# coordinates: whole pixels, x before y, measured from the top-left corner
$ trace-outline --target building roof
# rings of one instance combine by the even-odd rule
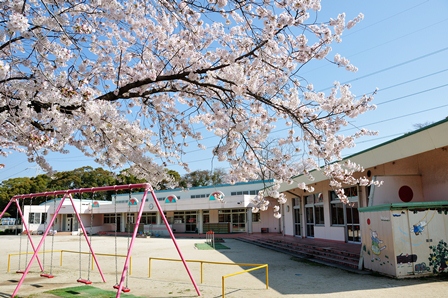
[[[445,119],[419,129],[405,134],[401,136],[386,142],[349,156],[343,159],[343,161],[348,160],[355,162],[366,168],[372,167],[389,162],[419,154],[428,151],[443,147],[448,145],[448,117]],[[322,171],[316,171],[311,172],[314,177],[313,183],[323,181],[328,179]],[[309,184],[311,182],[306,175],[300,175],[293,178],[294,184],[302,182]],[[289,184],[283,183],[279,191],[285,191],[296,187]]]

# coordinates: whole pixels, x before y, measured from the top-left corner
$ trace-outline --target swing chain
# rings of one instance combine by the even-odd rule
[[[117,258],[118,258],[117,239],[117,232],[118,228],[117,215],[117,192],[115,192],[114,208],[115,220],[114,218],[115,224],[115,246],[115,269],[116,285],[118,285],[118,262]]]
[[[45,265],[46,246],[46,242],[44,238],[43,245],[43,253],[42,268],[43,268],[42,272],[44,272],[46,268]],[[45,196],[45,201],[44,205],[45,211],[46,213],[42,213],[42,215],[47,214],[47,201],[48,198],[49,197]],[[44,230],[48,229],[47,228],[47,218],[45,218],[44,226]]]
[[[82,248],[81,241],[81,234],[79,230],[80,223],[78,223],[78,229],[79,247],[79,254],[78,252],[79,260],[79,279],[81,279],[82,275],[81,268],[82,264],[81,257],[81,252]],[[79,212],[81,212],[82,204],[82,193],[79,193],[80,197],[80,205]],[[81,221],[80,213],[79,216],[79,217]]]
[[[132,192],[131,188],[129,192],[128,211],[127,218],[128,218],[127,222],[128,228],[127,246],[128,254],[129,254],[130,239],[131,229],[131,218],[132,220],[131,213],[131,204],[132,196]],[[126,283],[125,287],[128,289],[129,272],[129,268],[127,268],[126,271]],[[135,230],[135,227],[134,228]]]
[[[92,199],[90,203],[90,230],[89,228],[90,236],[89,234],[90,243],[92,243],[93,225],[93,201],[95,194],[95,192],[93,192],[92,195]],[[89,265],[88,269],[88,273],[87,280],[90,280],[90,265],[92,261],[92,252],[89,252],[88,265]]]
[[[23,231],[21,231],[19,235],[19,250],[20,254],[19,257],[18,270],[21,270],[21,262],[22,256],[21,258],[22,252],[22,237]],[[22,199],[22,205],[21,210],[24,210],[24,199]],[[19,211],[17,209],[17,218],[18,216]],[[20,202],[18,205],[19,209],[20,207]],[[22,222],[22,226],[23,228],[23,224]],[[22,220],[23,222],[23,219]]]
[[[54,242],[55,231],[54,226],[54,222],[53,220],[52,227],[52,231],[53,229],[52,236],[51,251],[50,268],[50,276],[52,273],[53,264],[53,260]],[[53,211],[55,215],[56,205],[56,196],[54,199],[53,206]],[[54,214],[53,216],[55,216]]]
[[[29,239],[27,242],[26,249],[26,254],[25,263],[26,265],[24,266],[27,266],[28,262],[29,244],[30,240],[29,242]],[[31,215],[32,211],[31,213],[32,202],[33,198],[30,199],[30,205],[29,212]],[[29,237],[30,234],[30,227],[31,223],[29,223],[30,225],[28,227],[27,234],[29,238],[30,236]],[[35,220],[33,216],[33,222],[34,224],[34,220]]]

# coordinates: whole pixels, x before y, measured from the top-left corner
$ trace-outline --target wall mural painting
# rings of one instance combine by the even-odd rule
[[[429,246],[429,247],[432,251],[429,256],[429,265],[433,267],[433,271],[432,269],[433,274],[437,274],[445,272],[448,272],[448,248],[447,244],[444,240],[440,240],[438,244],[435,246]]]
[[[175,195],[170,195],[165,198],[165,203],[176,203],[178,199]]]
[[[382,266],[388,264],[392,265],[389,261],[389,257],[388,255],[384,255],[382,260],[382,251],[386,249],[387,247],[383,240],[379,236],[377,231],[371,229],[370,231],[371,239],[371,245],[369,250],[366,245],[363,245],[363,251],[368,254],[371,258],[371,262],[379,262],[379,265]],[[370,227],[371,222],[370,218],[367,219],[367,223]]]
[[[215,191],[209,195],[209,200],[212,201],[216,200],[221,202],[225,202],[223,200],[225,195],[224,194],[223,192],[219,191]]]
[[[429,262],[428,265],[424,262],[417,263],[417,254],[412,254],[402,253],[397,256],[397,266],[410,265],[415,262],[414,269],[414,274],[421,274],[431,272],[432,267],[432,274],[438,274],[444,272],[448,272],[448,249],[447,244],[444,240],[440,240],[438,244],[434,246],[429,246],[430,252],[428,258]],[[410,230],[410,233],[413,234],[423,241],[419,242],[413,241],[411,246],[419,246],[424,243],[429,243],[428,239],[422,239],[424,237],[423,233],[428,227],[437,212],[432,212],[431,218],[427,218],[430,210],[427,210],[423,218],[414,224]],[[401,241],[408,242],[409,237],[404,237]],[[402,233],[404,232],[400,229]]]
[[[429,220],[427,220],[427,218],[428,212],[431,210],[427,210],[425,213],[424,217],[419,221],[417,223],[413,224],[413,228],[412,226],[411,231],[412,232],[416,235],[420,235],[425,229],[425,228],[431,221],[434,217],[436,213],[437,212],[434,212]]]
[[[432,274],[448,273],[448,244],[444,240],[440,240],[437,245],[433,245],[425,246],[433,241],[425,236],[428,232],[429,227],[436,214],[448,214],[448,210],[432,210],[428,209],[420,219],[414,222],[410,228],[403,229],[399,224],[397,227],[400,235],[394,235],[404,243],[403,247],[413,247],[413,253],[404,251],[400,252],[397,251],[396,264],[397,268],[408,268],[411,270],[406,274],[415,274],[434,273]],[[363,250],[367,255],[371,257],[371,262],[377,262],[381,265],[389,264],[393,266],[388,257],[383,251],[387,246],[381,238],[377,231],[371,228],[370,230],[371,240],[370,250],[367,243],[363,243]],[[392,218],[399,218],[406,213],[403,211],[392,213]],[[370,226],[372,221],[368,218],[366,223]],[[429,262],[424,262],[427,255]],[[437,230],[437,225],[432,229]],[[382,217],[380,221],[386,221]],[[414,211],[415,215],[419,211]],[[426,251],[425,247],[429,248]]]
[[[372,251],[374,254],[379,256],[380,255],[382,250],[386,249],[386,245],[382,242],[384,241],[380,239],[379,238],[377,231],[375,231],[371,230],[371,237],[372,243],[371,247]]]

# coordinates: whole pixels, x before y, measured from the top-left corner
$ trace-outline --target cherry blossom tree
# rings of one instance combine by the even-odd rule
[[[322,23],[317,23],[311,16],[321,10],[320,0],[207,0],[152,1],[146,0],[2,0],[0,14],[0,154],[13,150],[21,151],[47,171],[52,172],[45,156],[50,152],[66,153],[73,146],[102,164],[116,170],[131,163],[132,174],[153,184],[168,178],[164,168],[170,165],[181,165],[187,172],[190,166],[182,160],[186,147],[193,141],[204,150],[203,135],[196,129],[201,125],[220,139],[213,149],[213,158],[230,164],[229,181],[237,182],[272,175],[278,183],[290,181],[294,175],[307,174],[324,164],[324,169],[336,189],[343,183],[370,182],[353,178],[353,171],[362,169],[357,164],[338,164],[343,149],[354,146],[355,138],[372,133],[363,128],[351,135],[343,135],[339,131],[348,124],[348,120],[374,108],[371,94],[356,99],[349,86],[335,82],[329,93],[317,92],[300,74],[302,66],[314,59],[325,60],[348,71],[356,71],[356,67],[338,53],[332,53],[331,44],[341,42],[343,32],[352,27],[363,18],[362,14],[347,22],[344,12]],[[284,137],[276,140],[276,145],[266,148],[262,146],[277,125],[289,127]],[[283,145],[294,149],[295,154],[282,154]]]

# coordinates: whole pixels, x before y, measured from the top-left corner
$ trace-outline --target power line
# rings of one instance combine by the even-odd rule
[[[421,56],[402,62],[389,67],[384,68],[380,70],[364,75],[344,82],[340,85],[344,85],[354,81],[360,80],[380,73],[399,67],[419,60],[423,59],[442,52],[448,50],[448,47],[446,47],[441,49]],[[320,90],[319,92],[330,89],[334,86],[331,86]]]
[[[444,105],[428,109],[416,112],[390,118],[374,122],[369,123],[364,125],[365,126],[369,126],[377,124],[386,122],[403,118],[414,115],[423,113],[434,110],[446,107],[448,107],[448,104],[447,104],[445,105]],[[341,132],[350,130],[352,129],[344,129],[346,130],[341,130]]]
[[[2,179],[3,180],[1,181],[6,180],[21,173],[29,170],[29,168],[27,168],[23,170],[15,173],[9,176]]]
[[[403,85],[420,80],[426,78],[448,71],[448,69],[444,69],[444,70],[439,71],[428,74],[423,76],[405,81],[400,83],[383,88],[378,89],[378,93],[383,91],[397,87]],[[356,98],[362,97],[362,95],[361,95]]]
[[[401,14],[405,13],[418,7],[430,1],[428,0],[425,1],[420,3],[419,3],[416,5],[406,9],[402,10],[399,11],[399,12],[392,15],[384,18],[376,22],[361,28],[355,31],[353,31],[346,35],[347,36],[349,36],[354,34],[358,32],[366,29],[377,25],[387,20],[392,19]]]
[[[379,103],[376,105],[380,105],[388,103],[402,99],[410,97],[416,95],[424,93],[435,90],[448,86],[448,84],[444,84],[444,85],[437,86],[429,89],[424,90],[410,94],[403,96],[399,97],[389,100]]]

